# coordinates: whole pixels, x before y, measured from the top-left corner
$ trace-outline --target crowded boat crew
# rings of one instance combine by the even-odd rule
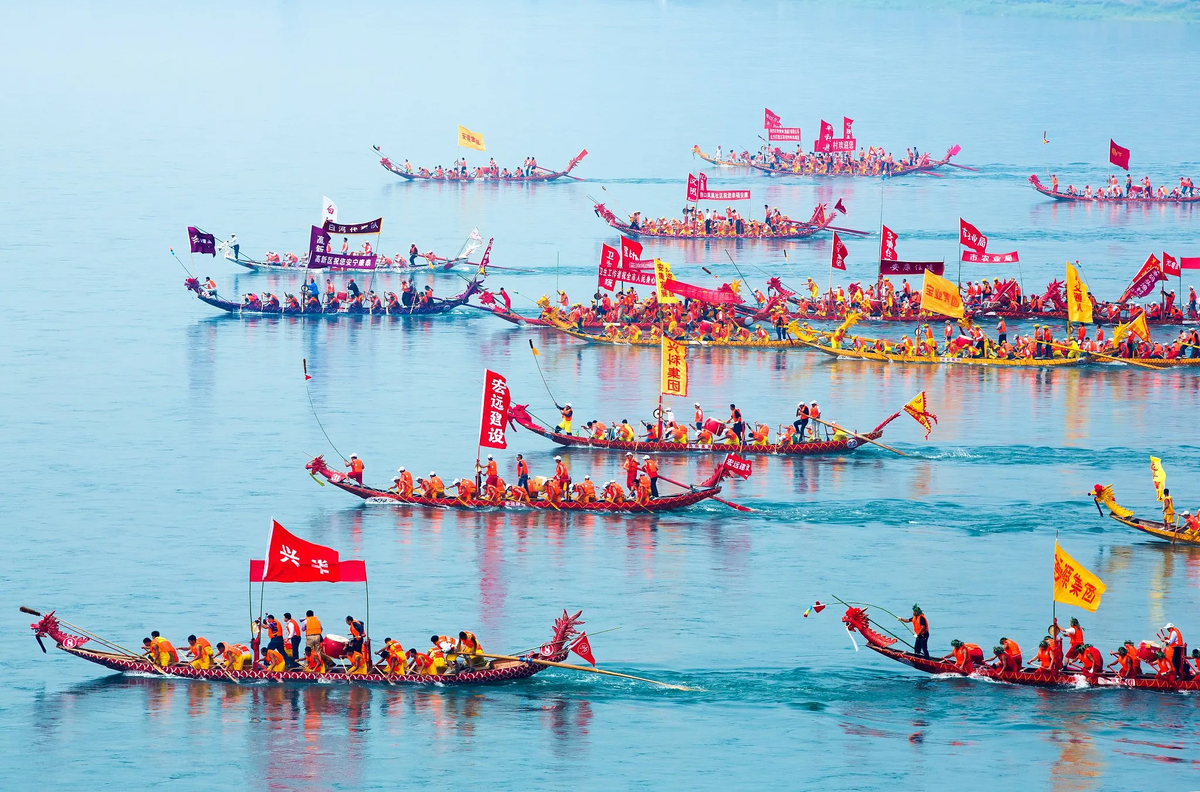
[[[1135,182],[1131,174],[1127,174],[1123,183],[1115,174],[1111,174],[1103,185],[1099,185],[1094,188],[1086,184],[1081,188],[1069,183],[1063,189],[1056,174],[1051,174],[1049,187],[1045,186],[1036,174],[1030,177],[1030,181],[1038,190],[1046,195],[1074,200],[1095,201],[1190,201],[1197,198],[1194,189],[1194,183],[1190,177],[1179,177],[1179,185],[1169,187],[1163,183],[1155,187],[1149,176],[1145,176]]]
[[[479,640],[468,630],[459,631],[456,639],[449,635],[435,635],[430,638],[430,645],[421,650],[411,648],[406,651],[400,642],[388,636],[379,650],[371,653],[363,622],[349,615],[345,619],[347,637],[325,634],[320,620],[309,609],[304,618],[297,620],[288,612],[280,619],[269,613],[253,621],[250,641],[244,643],[234,640],[213,642],[197,634],[188,635],[184,655],[156,630],[142,641],[142,653],[155,666],[166,669],[176,666],[187,666],[195,670],[222,669],[229,671],[263,671],[275,673],[298,671],[311,674],[348,676],[374,674],[448,676],[487,668],[490,661],[484,654]]]
[[[858,148],[857,152],[819,152],[805,153],[799,143],[791,153],[779,147],[766,143],[753,153],[744,149],[740,151],[731,146],[726,153],[718,144],[713,155],[708,155],[695,144],[691,152],[717,165],[752,167],[774,173],[810,176],[857,176],[880,177],[897,175],[910,171],[929,168],[938,164],[928,152],[922,152],[914,147],[908,148],[902,158],[879,147]]]
[[[685,207],[682,218],[644,218],[641,212],[632,212],[626,221],[621,220],[602,203],[596,203],[593,211],[609,225],[632,236],[676,238],[739,238],[762,239],[796,239],[811,236],[827,228],[836,215],[828,210],[824,204],[817,205],[808,221],[793,220],[777,209],[768,211],[763,221],[747,217],[730,205],[723,209],[701,209],[690,206]],[[844,233],[863,235],[863,233],[849,229],[838,229]],[[844,212],[840,200],[835,208]]]

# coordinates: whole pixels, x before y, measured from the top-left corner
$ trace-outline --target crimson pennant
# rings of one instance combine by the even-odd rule
[[[781,127],[781,117],[773,112],[769,108],[765,108],[764,123],[764,129],[769,129]]]
[[[595,668],[596,663],[585,631],[580,637],[570,648],[570,650],[588,662]]]
[[[511,400],[511,395],[504,376],[490,370],[485,371],[480,430],[478,446],[497,449],[507,449],[506,426]]]
[[[1164,251],[1163,255],[1162,264],[1163,271],[1167,276],[1177,277],[1181,277],[1181,269],[1179,260]]]
[[[846,258],[848,254],[848,250],[835,231],[833,239],[833,247],[831,267],[838,270],[846,271]]]
[[[880,257],[881,261],[897,261],[898,259],[896,248],[898,239],[898,235],[893,231],[884,225],[881,232],[881,248]]]
[[[960,218],[960,244],[963,246],[981,254],[986,251],[987,243],[987,237],[980,232],[975,226]]]
[[[335,549],[306,541],[287,531],[281,524],[273,520],[273,525],[261,578],[262,582],[292,583],[303,582],[339,582],[341,578],[339,553]]]
[[[1119,145],[1110,139],[1110,162],[1115,165],[1127,171],[1129,170],[1130,150]]]
[[[736,475],[744,480],[749,478],[752,473],[752,462],[730,452],[722,464],[722,467],[725,473]]]

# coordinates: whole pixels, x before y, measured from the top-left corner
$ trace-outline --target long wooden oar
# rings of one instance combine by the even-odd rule
[[[1163,370],[1163,367],[1157,366],[1123,358],[1116,357],[1097,352],[1089,352],[1053,342],[1047,344],[1058,349],[1077,352],[1081,355],[1085,355],[1094,356],[1103,359],[1130,364],[1157,371]]]
[[[737,510],[745,512],[754,512],[752,508],[743,506],[721,498],[716,496],[711,496],[713,500],[721,503]],[[691,486],[671,479],[659,474],[658,478],[686,489],[690,490]]]
[[[543,660],[538,658],[488,654],[482,655],[489,658],[532,663],[545,666],[562,668],[640,681],[672,689],[684,691],[694,691],[698,689],[663,682],[650,679],[595,668]]]
[[[836,430],[839,429],[855,437],[878,446],[902,456],[908,456],[908,454],[899,450],[877,441],[865,436],[830,423],[818,418],[814,418],[810,416],[810,419],[817,423],[819,423]]]

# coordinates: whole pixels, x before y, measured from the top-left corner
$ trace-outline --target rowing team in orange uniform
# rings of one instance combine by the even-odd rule
[[[1109,669],[1115,669],[1120,678],[1133,678],[1150,675],[1168,681],[1189,680],[1200,673],[1200,649],[1192,651],[1189,659],[1180,629],[1169,622],[1157,635],[1158,641],[1143,641],[1139,645],[1128,639],[1117,650],[1110,653],[1114,660],[1106,665],[1101,650],[1084,640],[1084,631],[1077,618],[1071,618],[1069,627],[1061,627],[1056,619],[1039,643],[1036,659],[1025,664],[1019,644],[1004,636],[993,648],[991,658],[986,658],[980,645],[955,639],[951,641],[951,653],[939,659],[944,662],[952,660],[959,670],[969,674],[978,667],[1011,672],[1079,672],[1092,679]],[[913,618],[897,620],[911,624],[917,640],[914,654],[932,660],[928,652],[929,623],[919,606],[913,605]],[[1152,671],[1144,673],[1141,663],[1147,663]],[[1064,652],[1064,638],[1068,643]]]
[[[598,490],[588,474],[580,482],[573,482],[569,471],[561,456],[554,456],[555,470],[551,477],[530,477],[528,464],[522,455],[518,453],[516,463],[517,484],[509,485],[499,476],[497,463],[492,455],[488,455],[485,463],[477,464],[474,478],[455,478],[449,486],[455,491],[450,495],[443,480],[433,471],[425,478],[416,478],[402,466],[388,491],[406,498],[450,499],[466,504],[502,505],[508,502],[525,503],[544,502],[557,506],[567,502],[585,504],[604,502],[620,504],[630,501],[644,504],[657,497],[657,464],[648,456],[644,457],[641,476],[627,480],[628,493],[613,479]],[[635,461],[634,471],[639,469]]]
[[[752,430],[735,404],[730,404],[730,416],[723,421],[705,417],[705,411],[698,402],[694,406],[694,421],[690,424],[677,421],[670,407],[664,411],[661,422],[640,421],[645,430],[640,436],[627,419],[607,425],[601,420],[592,420],[583,425],[580,435],[591,439],[620,442],[659,442],[685,445],[693,442],[691,432],[695,429],[695,443],[700,445],[763,446],[771,444],[772,434],[769,425],[754,422]],[[815,401],[808,405],[803,402],[799,403],[791,427],[780,426],[776,442],[792,444],[814,441],[847,439],[849,435],[836,424],[822,421],[819,405]],[[565,420],[555,427],[555,433],[571,435],[570,422]]]

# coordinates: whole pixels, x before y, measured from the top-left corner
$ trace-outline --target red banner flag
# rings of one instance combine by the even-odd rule
[[[744,480],[749,478],[752,473],[752,462],[743,458],[733,453],[729,453],[721,466],[726,473],[736,475]]]
[[[1200,257],[1180,257],[1180,263],[1181,269],[1200,269]]]
[[[881,248],[880,257],[881,261],[897,261],[897,256],[896,247],[898,239],[898,235],[887,227],[883,225],[881,235]]]
[[[1129,170],[1130,150],[1120,146],[1110,139],[1110,150],[1109,155],[1111,163],[1127,171]]]
[[[570,650],[588,662],[595,667],[596,663],[585,631],[580,635],[579,639],[574,642],[570,648]]]
[[[488,244],[482,257],[479,266],[479,272],[485,272],[490,260],[490,252],[494,242],[494,238],[489,238]]]
[[[853,120],[843,116],[843,138],[848,139],[853,137],[851,129],[852,128]]]
[[[1014,251],[1009,253],[986,253],[970,251],[963,251],[961,255],[961,261],[971,263],[1014,263],[1019,261],[1018,251]]]
[[[1181,277],[1181,269],[1179,261],[1174,257],[1168,254],[1164,251],[1162,260],[1163,264],[1163,273],[1169,276],[1176,277]]]
[[[625,269],[653,269],[653,258],[649,259],[642,259],[643,246],[639,243],[635,241],[622,236],[621,239],[621,261],[620,266]]]
[[[819,140],[824,141],[833,140],[833,129],[832,125],[824,120],[821,120],[820,125],[820,131]]]
[[[1122,303],[1133,297],[1143,297],[1151,293],[1156,282],[1167,280],[1157,256],[1151,254],[1125,291],[1117,302]]]
[[[977,253],[984,253],[987,245],[987,237],[982,234],[977,228],[960,217],[960,244],[965,247],[969,248]]]
[[[944,274],[944,262],[927,262],[891,260],[891,261],[880,261],[880,275],[920,275],[927,271],[939,276]]]
[[[663,289],[688,299],[694,299],[711,304],[740,304],[744,301],[735,293],[728,284],[724,284],[717,290],[706,289],[672,279],[668,279],[662,285]]]
[[[799,143],[802,141],[801,128],[783,127],[774,127],[768,130],[768,141],[793,141]]]
[[[507,449],[505,430],[507,423],[507,417],[511,401],[511,396],[504,377],[488,369],[485,376],[480,432],[478,445],[482,447],[501,449]]]
[[[846,271],[846,258],[848,254],[848,250],[835,231],[833,239],[833,246],[831,268]]]
[[[598,287],[605,290],[613,291],[620,274],[621,257],[617,250],[606,244],[603,244],[598,271]]]
[[[781,126],[781,117],[770,110],[765,108],[764,125],[764,129],[768,129],[776,128]]]
[[[336,581],[323,581],[327,582],[360,582],[365,583],[367,579],[364,560],[339,560],[340,578]],[[264,569],[265,561],[260,559],[250,559],[249,582],[262,582]]]
[[[341,578],[338,550],[306,541],[292,534],[274,519],[266,557],[259,580],[263,582],[291,583],[302,582],[339,582]]]
[[[750,190],[708,190],[707,185],[707,175],[701,172],[697,177],[689,173],[687,188],[687,201],[694,202],[701,200],[715,200],[719,201],[734,200],[749,200],[751,196]]]

